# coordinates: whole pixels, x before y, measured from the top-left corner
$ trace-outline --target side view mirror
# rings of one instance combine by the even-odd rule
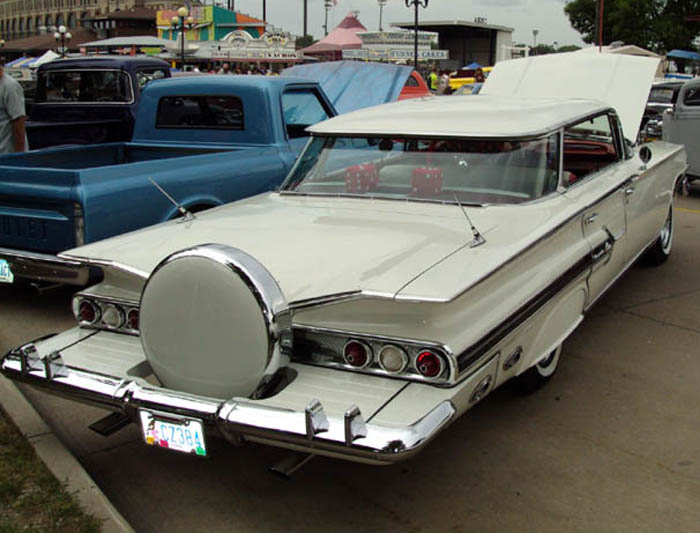
[[[647,165],[652,157],[652,153],[651,149],[647,146],[642,146],[639,151],[639,156],[644,166],[639,170],[646,170]]]

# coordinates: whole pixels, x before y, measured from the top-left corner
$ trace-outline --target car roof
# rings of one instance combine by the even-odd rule
[[[180,91],[184,94],[188,91],[198,93],[215,94],[211,91],[221,90],[225,94],[229,94],[232,84],[239,90],[259,88],[270,90],[281,90],[285,87],[297,85],[318,85],[314,81],[293,77],[254,75],[204,75],[202,76],[182,76],[160,79],[148,84],[145,90],[152,94],[162,91],[173,95],[173,90]]]
[[[313,134],[356,135],[436,136],[484,138],[524,138],[541,136],[572,123],[608,109],[606,104],[594,100],[549,98],[543,99],[492,96],[478,95],[450,96],[412,99],[357,111],[339,116],[310,127]]]
[[[44,64],[39,67],[39,71],[50,70],[58,70],[76,68],[133,68],[141,66],[158,67],[169,67],[167,61],[157,58],[145,56],[102,55],[97,56],[86,56],[72,57],[54,60]]]

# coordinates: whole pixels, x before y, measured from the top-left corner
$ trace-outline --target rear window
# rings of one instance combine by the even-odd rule
[[[156,123],[157,128],[213,129],[244,130],[244,111],[241,99],[235,96],[225,95],[183,95],[162,97],[159,101]]]
[[[76,71],[53,71],[42,73],[39,78],[36,101],[43,102],[89,102],[112,103],[128,103],[134,100],[129,76],[124,72],[113,70],[78,70]]]
[[[331,116],[315,91],[303,89],[295,89],[283,93],[282,100],[283,114],[289,138],[305,137],[309,135],[304,131],[307,127],[327,119]]]

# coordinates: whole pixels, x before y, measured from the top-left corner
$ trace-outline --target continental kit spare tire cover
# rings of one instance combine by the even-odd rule
[[[288,307],[280,289],[273,277],[257,260],[240,250],[222,245],[208,244],[174,253],[158,265],[147,282],[142,294],[140,310],[140,335],[145,354],[155,374],[166,388],[217,398],[248,397],[253,393],[264,378],[274,373],[283,364],[278,342],[281,332],[289,328]]]

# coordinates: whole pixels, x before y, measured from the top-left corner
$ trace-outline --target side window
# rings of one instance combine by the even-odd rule
[[[143,89],[149,82],[155,80],[165,78],[166,76],[165,70],[161,68],[157,69],[146,69],[137,71],[136,76],[137,80],[139,89]]]
[[[304,130],[309,126],[329,118],[329,114],[314,90],[307,89],[305,90],[293,90],[284,92],[282,96],[282,102],[283,114],[289,138],[305,137],[309,135]]]
[[[162,97],[159,101],[156,122],[156,128],[214,129],[244,130],[244,115],[242,102],[237,96],[221,95],[190,95]]]
[[[612,119],[606,114],[602,114],[569,127],[564,130],[563,185],[568,186],[579,181],[589,175],[619,160],[619,155],[616,146]]]
[[[700,106],[700,87],[696,87],[698,88],[693,88],[686,91],[684,98],[684,104],[690,106]]]

